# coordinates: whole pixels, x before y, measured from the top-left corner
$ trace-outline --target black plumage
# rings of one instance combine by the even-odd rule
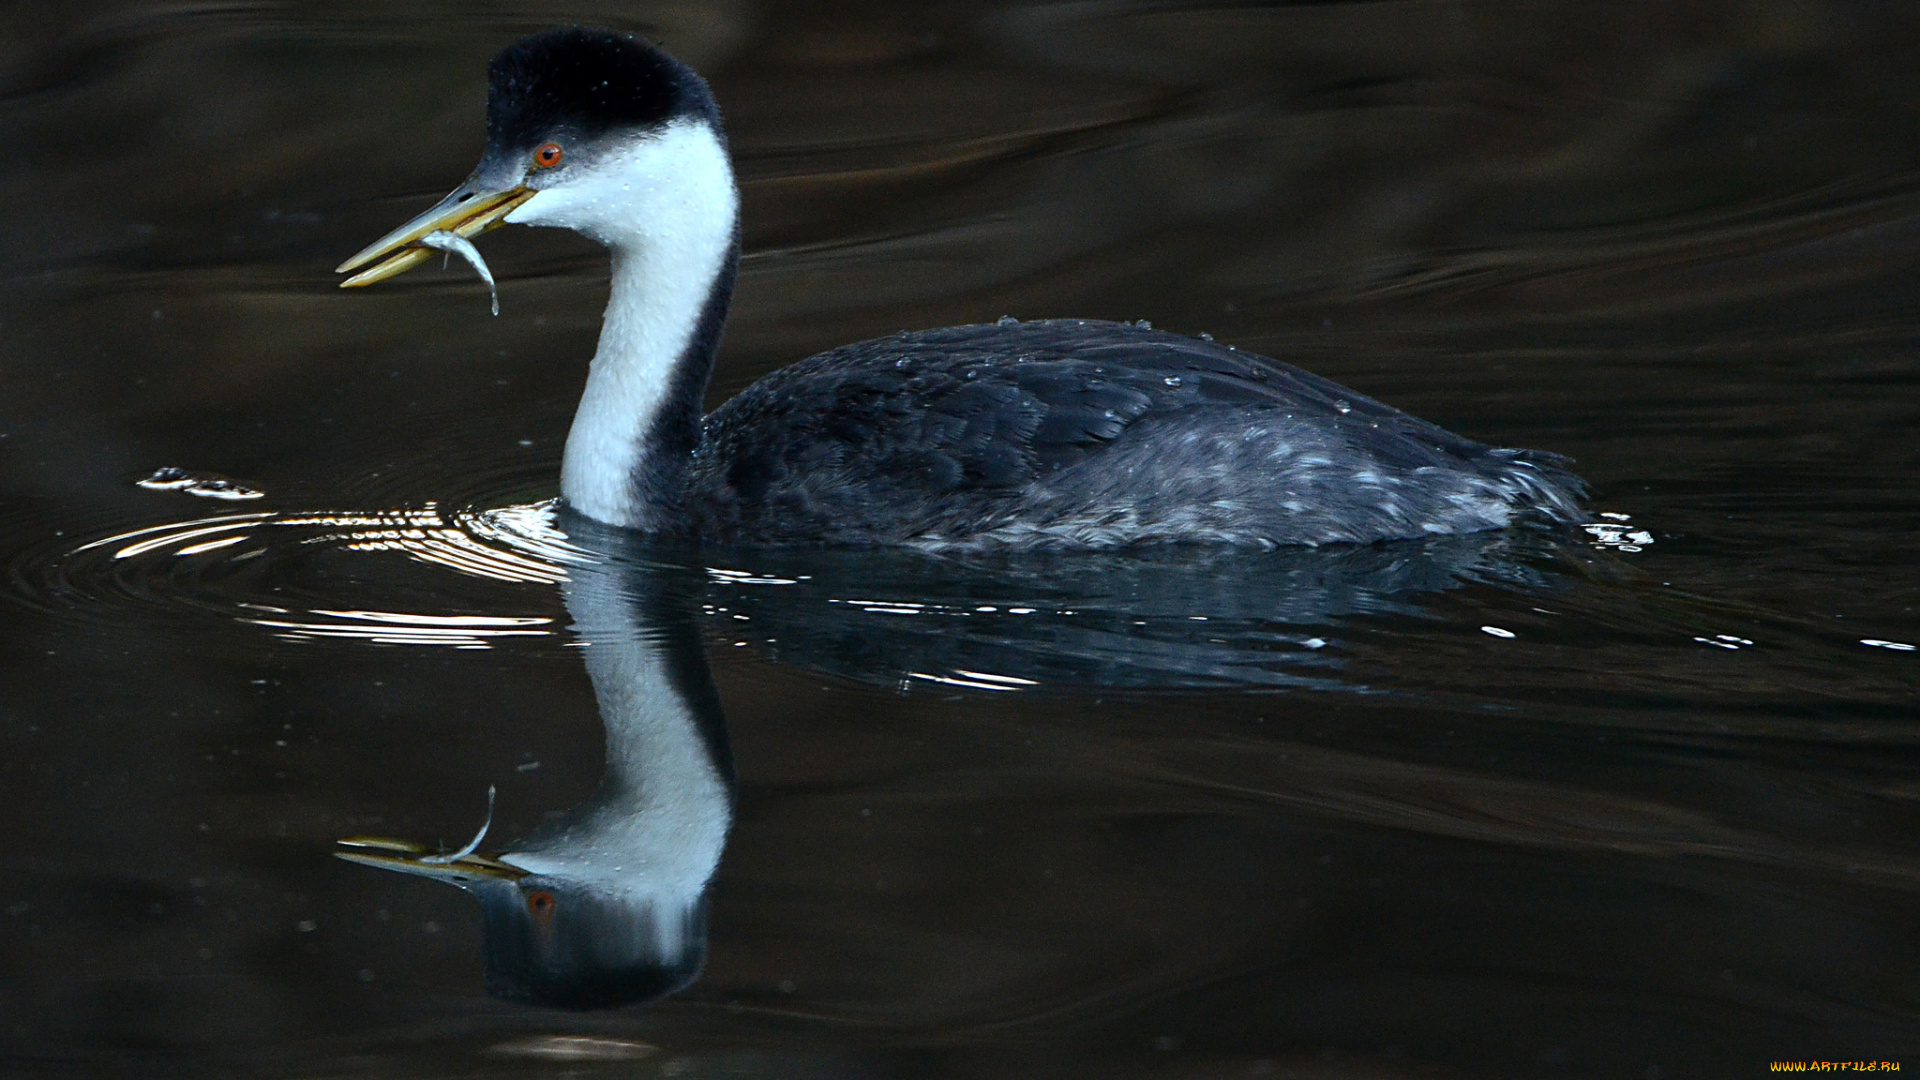
[[[1501,527],[1528,510],[1563,519],[1574,517],[1582,485],[1554,454],[1497,449],[1468,440],[1293,366],[1221,345],[1134,325],[1086,320],[1003,322],[941,329],[843,346],[764,377],[710,416],[690,476],[688,528],[707,539],[750,544],[801,541],[941,547],[1111,547],[1134,543],[1196,540],[1261,545],[1370,541]]]
[[[694,117],[718,124],[717,110],[705,82],[689,68],[642,41],[619,32],[579,27],[560,27],[524,38],[499,52],[489,64],[488,135],[490,146],[502,150],[524,150],[559,134],[591,141],[610,132],[654,128],[676,117]]]

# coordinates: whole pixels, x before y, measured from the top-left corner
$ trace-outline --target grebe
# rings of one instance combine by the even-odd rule
[[[597,792],[500,854],[479,852],[484,833],[458,852],[438,856],[426,845],[384,836],[343,839],[338,856],[353,862],[427,877],[460,886],[482,902],[487,990],[509,1000],[575,1008],[602,1008],[646,1000],[676,991],[696,979],[707,955],[707,897],[733,818],[734,775],[721,702],[708,667],[684,572],[657,570],[630,562],[591,560],[572,567],[562,587],[606,732],[606,774]]]
[[[571,228],[611,249],[613,284],[602,331],[562,460],[561,498],[580,514],[620,527],[720,544],[912,545],[927,548],[1107,548],[1151,542],[1209,542],[1263,546],[1373,541],[1504,528],[1524,514],[1574,520],[1584,485],[1555,454],[1494,448],[1463,438],[1295,367],[1233,348],[1125,323],[1084,320],[1011,321],[925,331],[843,346],[770,374],[703,418],[702,402],[739,268],[738,194],[716,103],[700,76],[648,43],[620,32],[572,27],[537,33],[502,50],[490,63],[486,153],[470,178],[438,204],[345,262],[346,287],[375,283],[502,223]]]

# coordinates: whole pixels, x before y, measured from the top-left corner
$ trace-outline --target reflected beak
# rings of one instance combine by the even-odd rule
[[[489,879],[512,881],[528,876],[528,871],[507,864],[490,855],[475,853],[447,861],[425,845],[386,837],[353,837],[337,841],[342,850],[335,850],[336,857],[357,864],[433,878],[461,886]]]
[[[419,245],[420,238],[437,231],[450,231],[468,240],[500,225],[507,214],[537,194],[533,189],[518,185],[502,190],[488,190],[470,179],[432,208],[374,242],[335,269],[338,274],[369,267],[340,283],[343,288],[366,286],[397,275],[428,259],[434,250]]]

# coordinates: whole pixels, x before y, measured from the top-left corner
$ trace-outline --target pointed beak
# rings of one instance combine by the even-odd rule
[[[398,275],[430,258],[432,250],[419,244],[420,238],[437,231],[450,231],[468,240],[501,225],[505,216],[536,194],[535,190],[519,185],[497,189],[470,179],[432,208],[374,242],[335,269],[337,274],[361,270],[340,284],[344,288],[362,287]]]
[[[528,872],[489,855],[477,853],[446,861],[425,845],[386,837],[353,837],[338,841],[337,857],[357,864],[433,878],[463,887],[486,880],[514,881],[527,876]]]

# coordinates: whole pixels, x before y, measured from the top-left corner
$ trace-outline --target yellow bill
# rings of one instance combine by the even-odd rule
[[[435,251],[419,243],[423,237],[444,230],[468,239],[497,227],[508,214],[537,193],[523,185],[496,191],[480,191],[470,184],[463,185],[429,210],[387,234],[335,268],[339,274],[367,267],[341,283],[342,288],[362,287],[398,275],[427,260]]]
[[[335,852],[336,856],[349,862],[444,880],[456,884],[463,881],[489,878],[513,881],[527,876],[528,872],[482,853],[458,854],[452,857],[437,855],[426,845],[386,837],[353,837],[337,841],[341,849]]]

